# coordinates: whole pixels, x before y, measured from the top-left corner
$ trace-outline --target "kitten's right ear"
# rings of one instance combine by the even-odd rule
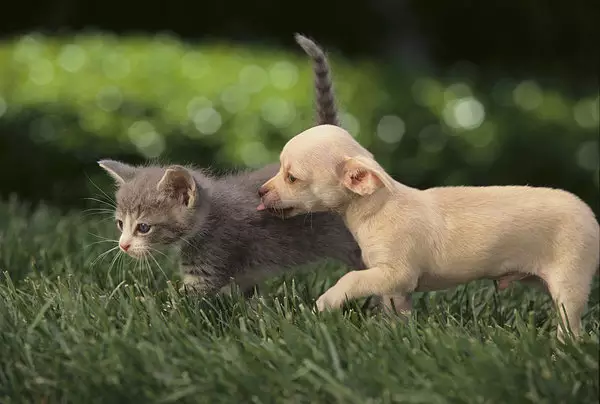
[[[136,172],[136,168],[127,164],[112,160],[100,160],[98,162],[99,166],[103,168],[110,175],[114,178],[116,182],[120,185],[130,180],[134,177]]]

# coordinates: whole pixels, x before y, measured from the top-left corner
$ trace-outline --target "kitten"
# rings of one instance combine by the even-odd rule
[[[260,212],[255,209],[260,200],[257,189],[279,171],[279,162],[255,171],[246,171],[215,178],[205,171],[176,165],[165,167],[135,167],[112,160],[101,160],[98,164],[113,177],[118,184],[116,217],[118,226],[122,233],[119,241],[121,249],[134,257],[140,258],[159,246],[180,245],[184,286],[205,293],[215,293],[234,281],[246,295],[262,280],[298,266],[317,262],[326,258],[337,260],[353,269],[364,269],[360,249],[340,218],[329,213],[303,215],[283,220],[272,212]],[[328,61],[319,46],[307,38],[296,33],[296,41],[313,60],[317,105],[317,124],[339,124]]]

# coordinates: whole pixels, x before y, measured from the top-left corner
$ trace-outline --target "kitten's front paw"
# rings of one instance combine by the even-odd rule
[[[193,275],[185,274],[183,280],[182,286],[178,289],[179,293],[199,293],[197,294],[203,293],[207,290],[207,286],[205,281],[201,277]]]

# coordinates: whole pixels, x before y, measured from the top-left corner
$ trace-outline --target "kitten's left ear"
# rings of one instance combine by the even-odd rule
[[[394,188],[393,180],[381,167],[378,163],[371,159],[364,158],[360,156],[354,157],[346,157],[342,166],[341,181],[344,186],[351,191],[361,196],[373,194],[378,189],[384,187],[390,190]]]
[[[176,165],[168,168],[156,187],[158,191],[167,193],[172,197],[178,200],[185,206],[190,207],[194,204],[196,196],[196,182],[191,173],[184,167]]]

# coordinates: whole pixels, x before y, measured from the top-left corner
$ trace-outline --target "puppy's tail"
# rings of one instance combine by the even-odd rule
[[[314,79],[316,94],[317,125],[328,124],[338,126],[340,125],[331,76],[329,63],[322,49],[312,40],[296,32],[295,40],[311,58],[313,62]]]

